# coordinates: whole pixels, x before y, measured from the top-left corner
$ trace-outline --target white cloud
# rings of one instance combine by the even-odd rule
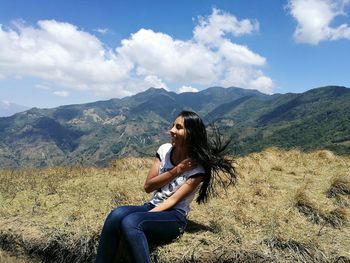
[[[106,34],[110,31],[106,28],[96,28],[98,29],[94,29],[94,31],[99,33],[102,34]]]
[[[167,90],[168,89],[166,84],[158,77],[154,75],[148,75],[150,76],[146,76],[144,80],[147,86],[147,87],[162,88]]]
[[[237,36],[244,34],[250,34],[258,30],[258,22],[251,21],[247,19],[240,21],[235,17],[229,14],[213,8],[213,13],[207,18],[200,18],[199,24],[193,31],[193,39],[188,41],[177,40],[166,34],[157,32],[150,30],[142,29],[135,33],[128,39],[123,39],[121,47],[117,48],[117,53],[122,55],[134,63],[136,74],[140,76],[153,75],[161,77],[165,82],[188,83],[194,83],[204,85],[214,85],[225,82],[229,86],[233,85],[227,81],[240,82],[240,87],[248,87],[253,79],[245,78],[239,81],[239,76],[230,74],[233,68],[243,71],[253,71],[260,76],[262,71],[258,68],[264,67],[266,63],[266,59],[260,55],[255,53],[245,46],[234,43],[226,35],[231,34]],[[261,91],[270,90],[272,86],[264,87],[261,82],[261,85],[254,85],[254,88],[259,88]]]
[[[275,87],[275,85],[272,80],[268,77],[261,75],[262,76],[258,76],[254,79],[253,79],[249,82],[249,86],[250,88],[258,90],[264,93],[271,94]]]
[[[294,37],[297,42],[315,45],[322,41],[344,39],[350,39],[350,29],[348,24],[342,24],[337,27],[332,27],[331,25],[335,18],[342,15],[347,15],[344,11],[345,8],[350,2],[349,0],[289,0],[288,4],[288,8],[291,14],[296,20],[298,23],[297,27],[294,33]]]
[[[231,42],[227,40],[223,40],[219,48],[219,53],[223,58],[223,60],[228,62],[231,65],[242,65],[262,66],[265,64],[266,60],[265,58],[260,56],[261,55],[256,54],[250,50],[245,46],[239,45]]]
[[[225,86],[244,87],[248,89],[255,89],[260,91],[264,93],[271,94],[274,90],[276,86],[272,79],[264,75],[262,71],[249,68],[239,67],[231,67],[225,79],[222,80],[221,84]]]
[[[122,81],[128,77],[129,71],[132,65],[111,51],[105,49],[103,45],[97,38],[90,34],[80,30],[75,26],[71,24],[58,22],[54,20],[46,20],[44,21],[39,21],[37,28],[25,25],[21,23],[16,23],[14,29],[5,29],[0,26],[0,59],[2,62],[0,65],[0,74],[8,77],[15,76],[25,76],[35,77],[62,87],[79,90],[86,90],[97,91],[101,89],[110,90],[114,84]]]
[[[65,91],[57,91],[53,92],[54,94],[54,95],[62,97],[66,97],[69,96],[69,92]]]
[[[51,89],[50,85],[46,84],[43,84],[39,83],[41,84],[37,84],[36,83],[35,88],[45,90],[50,90]]]
[[[239,36],[245,34],[250,34],[259,29],[259,24],[257,21],[253,21],[246,19],[240,21],[234,16],[230,14],[220,10],[214,8],[212,14],[207,18],[200,18],[199,23],[195,28],[193,32],[195,40],[201,43],[208,44],[217,44],[227,33],[231,33],[235,36]]]
[[[271,90],[273,86],[273,81],[262,73],[262,69],[266,64],[266,58],[254,52],[247,47],[233,42],[230,37],[238,37],[244,34],[251,34],[258,31],[259,25],[257,21],[245,19],[241,20],[230,14],[214,8],[212,14],[207,17],[201,17],[193,31],[193,38],[189,40],[175,39],[165,33],[155,32],[150,29],[142,29],[132,34],[113,50],[108,48],[95,36],[78,28],[74,25],[53,20],[40,20],[35,27],[27,25],[22,22],[17,22],[10,28],[5,28],[0,25],[0,75],[5,78],[16,77],[33,77],[38,79],[58,95],[66,94],[59,90],[75,90],[86,91],[105,97],[121,97],[131,95],[144,90],[152,86],[166,89],[170,86],[180,86],[189,87],[189,83],[201,86],[208,86],[222,84],[229,86],[237,85],[243,88],[257,88],[262,91]],[[236,72],[246,72],[243,77]]]
[[[166,81],[173,82],[187,82],[192,81],[203,84],[210,83],[216,79],[215,64],[218,58],[215,54],[203,46],[191,41],[174,40],[168,35],[161,33],[157,33],[151,30],[142,29],[132,35],[130,39],[123,39],[121,47],[117,48],[117,52],[127,58],[135,64],[137,75],[141,76],[146,75],[158,75]]]
[[[182,86],[182,87],[178,89],[178,93],[191,92],[198,92],[198,89],[194,88],[191,86]]]

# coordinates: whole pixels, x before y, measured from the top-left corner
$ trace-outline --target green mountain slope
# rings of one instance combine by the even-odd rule
[[[104,165],[113,159],[127,155],[139,156],[152,155],[159,144],[169,140],[168,130],[175,116],[183,109],[192,109],[199,113],[207,123],[215,122],[226,137],[233,138],[232,152],[242,155],[271,146],[286,148],[298,147],[304,150],[323,148],[330,149],[338,153],[350,153],[350,89],[337,86],[329,86],[311,90],[300,94],[284,94],[266,95],[256,91],[237,88],[228,88],[212,87],[197,93],[186,93],[178,94],[161,89],[152,88],[136,95],[124,98],[78,105],[69,105],[51,109],[33,109],[4,118],[0,118],[0,167],[64,165],[80,164],[85,165]]]
[[[269,101],[269,105],[261,108],[262,114],[255,120],[255,124],[247,128],[254,130],[249,136],[244,136],[238,143],[240,152],[244,154],[253,151],[258,151],[269,146],[276,146],[288,149],[295,147],[305,150],[322,149],[324,148],[332,150],[338,153],[350,153],[350,142],[349,138],[350,130],[350,89],[342,87],[330,87],[332,86],[310,90],[310,91],[300,94],[291,94],[281,95]]]

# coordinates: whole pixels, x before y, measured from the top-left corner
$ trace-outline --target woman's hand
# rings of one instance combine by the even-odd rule
[[[159,174],[160,161],[157,157],[154,161],[152,166],[149,172],[144,184],[144,188],[147,193],[149,193],[162,187],[174,179],[178,174],[176,167],[172,169],[161,174]]]
[[[159,171],[160,161],[158,158],[156,158],[149,172],[144,185],[144,188],[147,193],[149,193],[155,190],[160,188],[165,185],[171,181],[176,177],[181,174],[185,172],[193,169],[197,166],[196,162],[189,158],[183,160],[171,170],[158,175]]]
[[[175,167],[176,169],[176,173],[179,174],[180,174],[193,169],[196,168],[197,164],[195,161],[190,158],[187,158],[183,160]]]

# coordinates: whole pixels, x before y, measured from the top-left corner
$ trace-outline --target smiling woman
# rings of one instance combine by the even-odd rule
[[[227,175],[225,187],[236,182],[236,175],[232,162],[223,156],[228,143],[222,145],[220,138],[216,136],[212,139],[213,145],[208,141],[206,129],[201,119],[196,113],[189,111],[182,111],[175,120],[170,131],[171,143],[167,143],[160,146],[145,181],[144,188],[147,193],[154,192],[149,201],[140,206],[123,206],[112,210],[105,221],[101,235],[97,255],[96,262],[113,262],[117,256],[117,249],[123,239],[133,262],[150,262],[149,242],[156,243],[168,242],[177,238],[182,234],[187,225],[187,216],[190,210],[190,204],[198,191],[197,203],[206,202],[213,193],[213,181],[222,179],[218,174],[220,170]]]

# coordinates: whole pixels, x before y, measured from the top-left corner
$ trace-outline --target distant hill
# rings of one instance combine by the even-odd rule
[[[21,112],[29,109],[28,107],[15,104],[8,101],[6,101],[2,100],[1,102],[0,100],[0,117],[7,117],[19,112]]]
[[[184,93],[178,94],[161,89],[150,88],[146,91],[129,97],[78,105],[71,105],[50,109],[31,109],[6,118],[0,118],[0,167],[67,165],[77,164],[88,165],[106,165],[110,160],[123,156],[146,156],[153,155],[158,145],[169,140],[168,130],[175,116],[183,109],[191,109],[199,113],[207,123],[215,122],[225,136],[232,138],[231,153],[242,155],[255,151],[259,151],[269,146],[276,146],[287,149],[297,147],[306,150],[325,148],[340,153],[350,153],[350,88],[336,86],[330,86],[310,90],[300,94],[281,94],[267,95],[254,90],[214,87],[195,93]]]

